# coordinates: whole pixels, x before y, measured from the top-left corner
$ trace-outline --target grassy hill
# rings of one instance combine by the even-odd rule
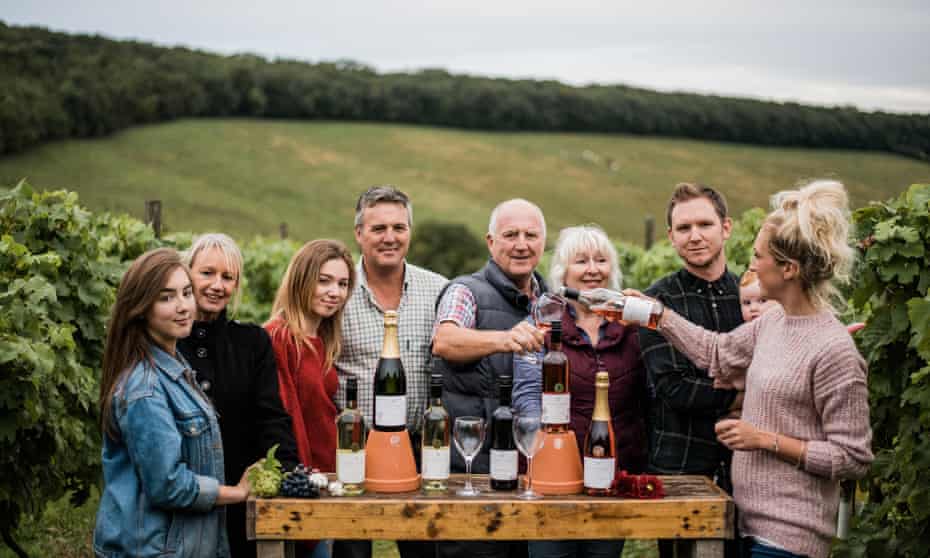
[[[292,238],[335,237],[350,241],[355,199],[361,190],[375,183],[393,183],[408,192],[414,201],[416,219],[462,222],[479,235],[484,232],[491,207],[506,197],[525,197],[540,204],[547,216],[551,236],[564,225],[599,222],[615,239],[642,242],[644,216],[654,214],[660,232],[664,227],[664,207],[673,184],[690,179],[714,185],[726,194],[735,213],[753,206],[767,206],[767,196],[804,178],[831,176],[846,182],[856,206],[898,194],[910,183],[930,181],[930,165],[903,157],[871,152],[769,148],[638,136],[538,133],[489,133],[397,125],[233,119],[193,119],[131,129],[102,139],[65,141],[43,145],[25,154],[0,158],[0,185],[9,185],[24,177],[39,188],[76,190],[90,209],[126,212],[141,218],[144,199],[162,199],[167,231],[226,231],[240,238],[277,234],[279,222],[288,222]]]

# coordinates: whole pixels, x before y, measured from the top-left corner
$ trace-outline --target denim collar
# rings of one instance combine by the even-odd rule
[[[155,343],[151,343],[150,348],[150,353],[153,364],[157,367],[174,381],[176,381],[183,375],[185,371],[190,370],[190,366],[180,352],[176,350],[176,357],[172,356]]]

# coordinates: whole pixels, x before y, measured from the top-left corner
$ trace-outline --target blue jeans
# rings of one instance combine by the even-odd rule
[[[747,558],[805,558],[801,555],[795,554],[788,551],[763,544],[750,539],[747,542],[748,553]]]
[[[306,558],[332,558],[332,553],[333,539],[327,539],[325,540],[319,540],[313,550]]]
[[[620,558],[624,544],[624,540],[563,540],[561,541],[530,541],[528,544],[529,558]]]

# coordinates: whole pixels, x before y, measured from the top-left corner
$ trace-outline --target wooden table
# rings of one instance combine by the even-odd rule
[[[463,475],[452,475],[449,494],[430,496],[417,492],[397,494],[367,494],[357,497],[323,497],[319,499],[250,499],[247,505],[247,530],[249,538],[257,540],[259,558],[282,558],[293,555],[290,541],[310,539],[467,540],[621,539],[696,539],[693,557],[707,558],[723,556],[723,539],[733,538],[733,500],[704,476],[661,476],[667,497],[656,500],[587,497],[582,495],[549,496],[533,501],[519,500],[513,493],[489,491],[487,476],[474,475],[474,484],[484,491],[479,497],[467,498],[454,496],[454,490],[463,484]]]

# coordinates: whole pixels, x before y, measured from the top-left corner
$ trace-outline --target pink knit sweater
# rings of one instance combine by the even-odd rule
[[[811,316],[787,316],[780,306],[724,335],[704,329],[669,311],[662,320],[661,332],[700,368],[707,369],[711,375],[732,380],[745,373],[746,391],[741,418],[759,429],[807,441],[806,458],[800,470],[766,450],[734,451],[732,471],[735,503],[740,513],[741,535],[761,537],[789,551],[814,558],[827,558],[835,531],[841,479],[862,477],[873,460],[865,363],[844,326],[827,310]]]

